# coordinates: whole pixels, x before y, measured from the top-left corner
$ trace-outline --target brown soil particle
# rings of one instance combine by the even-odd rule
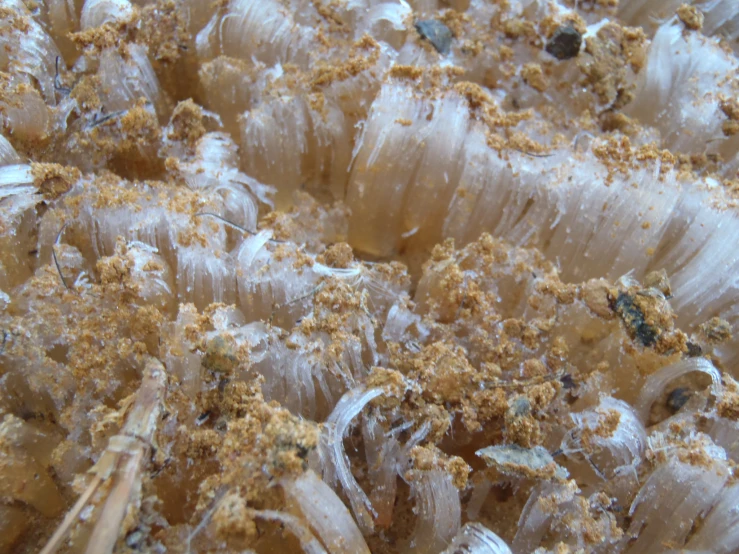
[[[544,92],[549,86],[548,82],[540,65],[534,63],[524,64],[521,73],[522,77],[525,83],[540,92]]]
[[[681,4],[678,8],[676,13],[687,29],[698,31],[702,29],[704,20],[704,14],[694,6],[687,4]]]
[[[343,242],[331,245],[328,249],[317,258],[317,261],[330,267],[346,269],[350,267],[354,260],[353,250],[348,244]]]
[[[722,123],[722,128],[724,135],[731,136],[739,134],[739,101],[735,98],[727,98],[723,97],[720,101],[719,107],[728,119]]]
[[[725,374],[724,381],[725,389],[717,407],[718,413],[722,417],[736,421],[739,421],[739,383],[731,377]]]
[[[714,317],[700,326],[699,330],[703,337],[711,344],[718,344],[726,342],[732,338],[732,327],[728,322],[718,317]]]
[[[584,77],[585,83],[592,88],[602,104],[612,109],[620,109],[632,100],[634,86],[628,76],[627,69],[638,72],[644,63],[646,43],[646,36],[643,31],[621,26],[615,23],[608,23],[601,28],[595,36],[587,39],[584,54],[577,63]]]
[[[38,189],[40,193],[44,195],[45,199],[50,201],[58,198],[70,190],[75,183],[81,178],[81,173],[77,168],[71,167],[66,167],[59,164],[37,163],[31,163],[31,169],[34,180],[34,184]]]
[[[193,102],[191,98],[178,103],[173,112],[170,125],[171,128],[166,137],[172,141],[182,142],[194,148],[197,142],[206,132],[203,120],[203,115],[202,108]]]

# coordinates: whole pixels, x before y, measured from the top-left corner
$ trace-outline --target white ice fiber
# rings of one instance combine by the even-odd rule
[[[480,523],[471,522],[464,525],[448,547],[442,554],[512,554],[512,551],[503,539]]]
[[[352,421],[369,402],[383,394],[382,389],[358,387],[350,391],[342,397],[327,420],[321,439],[321,456],[324,469],[324,476],[328,483],[335,486],[337,478],[348,497],[354,514],[363,529],[370,530],[374,528],[373,520],[375,513],[370,501],[366,494],[361,488],[352,474],[349,463],[349,459],[344,449],[343,440]]]
[[[709,375],[712,381],[712,391],[715,396],[719,396],[722,389],[720,374],[710,361],[703,358],[691,358],[666,366],[649,376],[641,389],[640,396],[636,403],[636,410],[642,422],[647,422],[652,404],[664,391],[667,384],[675,379],[692,372],[701,372]]]
[[[288,498],[298,507],[325,547],[330,554],[344,554],[348,552],[359,554],[370,554],[370,551],[349,511],[329,486],[312,471],[308,470],[297,478],[283,480],[282,485]]]

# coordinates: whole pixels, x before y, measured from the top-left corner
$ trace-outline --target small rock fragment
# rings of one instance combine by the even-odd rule
[[[508,415],[512,418],[521,417],[528,415],[531,411],[531,406],[529,400],[524,396],[517,396],[511,403],[508,411]]]
[[[687,357],[697,357],[702,356],[703,352],[700,345],[690,341],[688,341],[686,345],[687,349],[686,354]]]
[[[648,323],[645,319],[645,314],[635,301],[634,297],[627,293],[621,292],[616,300],[614,309],[622,319],[633,339],[637,340],[643,345],[648,347],[654,345],[659,334],[659,329]]]
[[[415,27],[421,37],[429,41],[440,54],[445,55],[450,52],[452,38],[452,34],[449,28],[441,22],[433,20],[422,20],[416,22]]]
[[[580,50],[582,42],[582,35],[570,25],[566,25],[558,28],[554,33],[547,43],[545,51],[559,60],[567,60],[576,57]]]
[[[494,467],[503,474],[515,477],[530,478],[534,477],[541,478],[567,478],[567,470],[557,464],[547,450],[540,446],[536,446],[530,449],[512,444],[487,447],[476,452],[486,463],[490,467]]]
[[[571,374],[566,374],[560,378],[560,382],[561,382],[564,389],[566,390],[570,390],[576,388],[577,385],[574,380]]]
[[[685,404],[688,401],[692,394],[690,390],[684,387],[678,387],[671,391],[668,395],[666,403],[667,407],[674,413],[678,412]]]

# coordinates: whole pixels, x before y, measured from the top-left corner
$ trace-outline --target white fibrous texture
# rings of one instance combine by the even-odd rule
[[[457,553],[466,554],[511,554],[511,551],[507,544],[497,535],[482,525],[475,523],[467,523],[460,531],[443,554],[453,554]]]
[[[719,554],[732,552],[739,548],[739,518],[738,501],[739,487],[735,484],[724,488],[709,514],[705,519],[698,532],[689,539],[687,547],[695,549],[708,549]]]
[[[310,36],[312,32],[309,26],[303,25],[276,1],[234,0],[228,3],[224,13],[214,17],[197,39],[200,57],[216,54],[232,55],[246,59],[254,57],[268,63],[293,61],[307,58],[310,53]],[[203,35],[217,26],[217,35]],[[207,44],[215,40],[218,44]]]
[[[631,25],[636,24],[645,26],[658,25],[671,17],[681,5],[687,5],[695,7],[703,16],[702,31],[707,36],[719,35],[735,40],[739,34],[739,5],[729,0],[693,0],[685,3],[680,0],[670,0],[659,2],[651,0],[627,0],[619,3],[619,17]]]
[[[337,554],[348,551],[364,554],[370,552],[349,512],[339,499],[323,481],[309,469],[305,474],[291,481],[287,481],[282,484],[289,502],[292,501],[305,516],[307,523],[313,528],[329,554]]]
[[[55,60],[59,52],[53,40],[45,31],[41,24],[33,18],[23,2],[19,0],[4,0],[0,6],[5,11],[0,26],[0,44],[4,50],[0,58],[0,67],[9,73],[5,78],[18,83],[30,83],[34,78],[38,84],[38,89],[45,101],[53,106],[55,102],[54,87],[54,75]]]
[[[630,541],[625,552],[637,552],[652,551],[670,540],[682,544],[690,531],[692,524],[697,518],[705,515],[716,502],[718,496],[726,481],[727,473],[719,460],[708,461],[705,467],[685,463],[674,457],[658,466],[643,485],[630,509],[631,522],[625,538]],[[663,485],[665,481],[672,483],[668,488]]]
[[[703,372],[710,377],[712,384],[711,390],[714,395],[721,397],[721,376],[717,369],[709,362],[703,359],[697,359],[683,361],[663,368],[649,377],[644,384],[636,405],[640,419],[644,421],[648,420],[650,410],[655,400],[663,393],[668,383],[682,376],[692,372]]]
[[[10,164],[0,167],[0,190],[3,198],[26,194],[33,194],[37,191],[33,184],[34,180],[30,166],[23,164]],[[16,153],[12,152],[11,156]]]
[[[86,29],[99,27],[107,23],[113,23],[130,19],[133,13],[133,8],[131,3],[126,0],[86,0],[81,13],[80,25],[82,29]]]
[[[660,131],[665,145],[676,152],[693,151],[705,145],[714,149],[726,138],[722,133],[723,113],[720,107],[720,97],[735,94],[726,78],[736,73],[737,67],[736,59],[720,48],[717,42],[696,34],[682,35],[683,27],[675,20],[669,20],[658,29],[647,53],[646,70],[641,76],[635,94],[635,99],[628,108],[628,112],[653,125]],[[682,131],[687,128],[695,129],[689,136]]]
[[[0,554],[226,553],[391,554],[617,554],[739,551],[739,337],[739,4],[734,0],[518,0],[0,0]]]
[[[100,67],[98,71],[104,93],[103,101],[110,111],[121,111],[133,105],[136,100],[143,98],[149,103],[156,104],[159,100],[159,83],[144,49],[138,45],[133,45],[127,52],[125,57],[113,49],[108,49],[101,53],[99,61]]]
[[[708,427],[706,431],[711,437],[716,444],[724,449],[728,458],[736,462],[739,458],[739,423],[735,420],[715,415],[708,420]]]
[[[21,162],[20,158],[16,152],[13,147],[4,136],[0,136],[0,165],[2,166],[15,164]]]
[[[457,491],[452,482],[452,477],[444,471],[438,470],[422,471],[413,476],[411,483],[411,494],[416,503],[416,508],[418,519],[411,540],[409,548],[416,552],[422,553],[431,552],[439,552],[459,531],[461,515],[461,508]]]
[[[373,530],[373,510],[368,498],[359,486],[351,472],[348,459],[343,446],[343,439],[348,430],[351,421],[362,409],[369,402],[383,393],[380,389],[374,389],[364,390],[360,387],[353,390],[342,398],[326,422],[326,432],[322,439],[324,443],[321,448],[322,464],[324,468],[325,478],[328,483],[335,486],[337,480],[346,491],[356,518],[362,527],[369,531]]]
[[[609,397],[603,397],[594,409],[582,412],[570,414],[575,427],[568,432],[562,444],[561,451],[570,458],[583,457],[601,480],[615,480],[620,476],[626,474],[634,480],[636,468],[640,463],[647,445],[646,432],[635,411],[625,402]]]

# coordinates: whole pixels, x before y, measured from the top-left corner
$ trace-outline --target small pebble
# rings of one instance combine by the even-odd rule
[[[669,393],[666,403],[668,408],[674,413],[678,412],[685,404],[689,399],[692,393],[688,388],[680,387],[676,388]]]
[[[562,26],[557,29],[547,44],[545,50],[550,54],[559,60],[567,60],[576,57],[579,53],[582,42],[582,37],[580,33],[570,26]]]
[[[702,355],[702,350],[701,346],[692,342],[688,341],[686,345],[687,349],[686,356],[691,357],[697,357]]]
[[[144,538],[143,533],[137,529],[136,529],[130,533],[126,536],[126,544],[129,548],[133,549],[137,549],[141,544]]]
[[[494,467],[503,474],[519,477],[530,477],[530,472],[538,472],[551,473],[552,477],[565,478],[568,473],[566,469],[558,465],[548,451],[539,445],[529,449],[521,447],[515,444],[492,446],[480,450],[475,453],[484,460],[489,467]]]
[[[561,377],[560,381],[562,384],[564,389],[568,390],[576,388],[576,384],[571,374],[565,374],[565,375]]]
[[[433,20],[427,20],[417,21],[415,27],[421,37],[429,41],[440,54],[445,55],[450,52],[452,38],[452,34],[448,27],[439,21]]]
[[[527,416],[531,411],[531,406],[529,400],[524,396],[518,396],[511,402],[508,411],[509,415],[514,418]]]

